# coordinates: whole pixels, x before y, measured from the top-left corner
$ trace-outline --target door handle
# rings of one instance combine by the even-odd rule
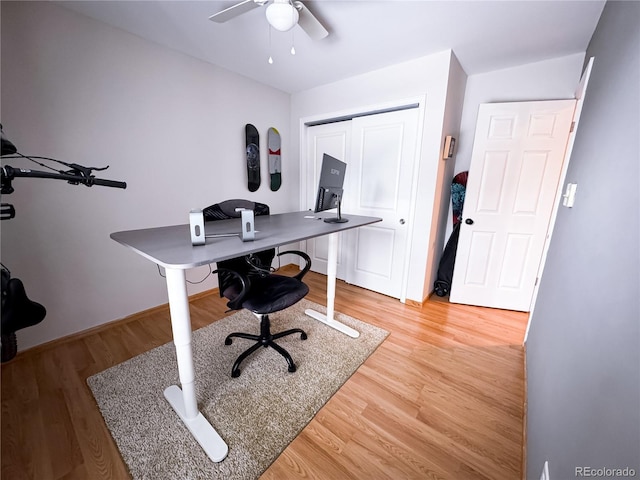
[[[467,218],[465,221],[466,224],[469,225],[473,225],[474,223],[473,219]]]

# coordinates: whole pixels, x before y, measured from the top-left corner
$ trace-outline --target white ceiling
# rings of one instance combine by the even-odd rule
[[[286,92],[293,93],[393,64],[452,48],[468,75],[509,67],[585,51],[604,7],[605,0],[569,1],[486,1],[320,0],[303,2],[330,32],[327,38],[313,43],[297,25],[291,32],[271,31],[272,39],[262,6],[222,24],[213,23],[207,17],[237,2],[216,0],[148,1],[91,1],[58,1],[65,7],[205,61],[215,64]],[[297,52],[294,57],[289,52],[293,41]],[[270,54],[275,62],[270,65],[267,60]]]

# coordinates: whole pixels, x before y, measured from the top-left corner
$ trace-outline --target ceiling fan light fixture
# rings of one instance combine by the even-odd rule
[[[297,9],[292,4],[287,1],[282,2],[276,0],[268,6],[266,10],[266,16],[267,20],[272,27],[279,31],[287,31],[293,28],[298,23],[299,15]]]

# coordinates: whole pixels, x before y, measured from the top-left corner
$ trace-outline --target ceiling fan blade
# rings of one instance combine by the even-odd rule
[[[244,0],[217,13],[210,16],[209,19],[215,22],[219,23],[223,23],[229,20],[249,11],[262,5],[265,2],[257,2],[253,0]]]
[[[299,13],[298,25],[303,29],[312,40],[319,40],[328,36],[328,32],[325,28],[309,10],[301,1],[293,1],[292,3]]]

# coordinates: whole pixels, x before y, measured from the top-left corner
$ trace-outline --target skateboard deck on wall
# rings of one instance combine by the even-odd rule
[[[280,135],[277,129],[272,127],[268,131],[268,162],[270,178],[270,189],[273,191],[277,191],[281,185],[281,142]]]
[[[248,180],[248,187],[249,191],[254,192],[259,188],[261,180],[260,173],[260,162],[259,139],[259,134],[255,126],[251,124],[246,124],[245,129],[246,156]]]

